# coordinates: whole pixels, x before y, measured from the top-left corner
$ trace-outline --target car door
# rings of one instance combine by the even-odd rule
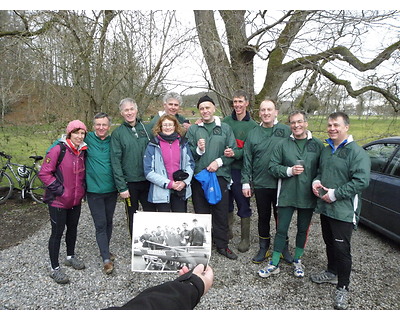
[[[400,179],[396,175],[399,171],[399,145],[395,143],[375,143],[364,148],[371,158],[371,179],[369,187],[363,192],[362,196],[361,219],[370,226],[382,232],[385,230],[392,233],[398,220],[399,208],[399,183]]]
[[[390,161],[384,173],[376,181],[373,201],[373,209],[376,223],[387,231],[387,235],[392,238],[400,238],[400,152],[399,148]]]
[[[362,194],[363,204],[361,215],[366,221],[368,225],[394,239],[400,236],[400,152],[398,144],[391,144],[384,143],[380,144],[375,144],[365,148],[371,159],[371,179],[370,186]]]

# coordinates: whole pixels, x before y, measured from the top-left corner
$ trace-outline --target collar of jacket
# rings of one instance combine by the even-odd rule
[[[354,141],[353,136],[351,135],[349,135],[347,139],[346,139],[335,149],[333,141],[329,138],[325,140],[329,145],[332,149],[332,153],[333,153],[338,149]]]
[[[141,124],[141,119],[137,118],[136,121],[136,122],[135,126],[131,126],[128,122],[124,121],[123,124],[124,125],[130,128],[135,127],[139,124]]]
[[[247,110],[246,113],[245,117],[240,121],[248,121],[252,118],[250,118],[250,114]],[[233,111],[231,116],[232,116],[233,119],[237,121],[238,120],[236,114],[236,113],[237,112]]]
[[[214,120],[214,121],[216,125],[217,126],[221,127],[221,121],[219,117],[217,116],[213,116]],[[202,122],[197,125],[200,126],[204,127],[204,122]]]
[[[166,113],[165,109],[164,111],[158,111],[158,113],[159,117],[164,116],[162,115],[166,114]],[[179,113],[176,113],[175,116],[178,120],[180,117],[181,117]]]
[[[107,135],[104,139],[102,139],[96,134],[97,133],[93,131],[93,134],[95,138],[102,141],[107,141],[105,140],[111,139],[111,137],[109,133]]]
[[[278,121],[276,117],[274,121],[274,127],[277,123],[278,125]],[[264,125],[263,124],[262,120],[259,125],[260,126]]]
[[[68,142],[66,136],[66,134],[63,134],[59,140],[59,141],[64,143],[65,144],[72,150],[73,150],[73,148],[78,151],[87,150],[88,147],[85,141],[83,141],[76,149],[76,147],[72,145],[72,148],[71,146]]]
[[[311,131],[307,130],[307,140],[311,140],[313,138],[312,135]],[[295,139],[294,134],[293,136],[293,132],[290,136],[290,138],[294,141]]]
[[[154,145],[159,146],[159,141],[158,137],[155,137],[151,138],[151,139],[149,143]],[[180,145],[183,145],[187,143],[188,141],[188,139],[184,136],[185,137],[180,137],[178,138]]]

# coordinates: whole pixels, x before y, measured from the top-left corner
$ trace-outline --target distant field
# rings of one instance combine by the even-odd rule
[[[350,128],[349,132],[353,135],[354,139],[361,145],[380,138],[392,136],[400,136],[400,118],[393,118],[373,116],[368,117],[368,119],[364,118],[359,119],[355,116],[350,118]],[[309,129],[314,132],[315,136],[321,139],[327,138],[326,127],[327,122],[326,117],[317,117],[309,119]]]
[[[31,160],[27,158],[31,155],[44,155],[47,149],[55,139],[59,138],[64,132],[65,128],[60,126],[39,126],[33,125],[31,126],[22,126],[4,127],[0,126],[0,150],[11,155],[16,162],[30,164]],[[361,145],[373,140],[383,137],[394,136],[400,136],[400,118],[386,118],[374,116],[370,116],[368,119],[364,118],[352,117],[350,127],[350,133],[353,134],[355,140]],[[326,116],[313,117],[309,119],[309,128],[317,138],[324,139],[327,137],[326,130]],[[283,123],[286,121],[286,116],[279,117]],[[0,164],[4,159],[0,157]]]

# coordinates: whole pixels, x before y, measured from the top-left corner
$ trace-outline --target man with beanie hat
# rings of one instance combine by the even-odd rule
[[[229,150],[224,155],[234,157],[235,161],[233,162],[231,167],[232,183],[229,194],[229,214],[228,218],[229,226],[229,237],[232,238],[233,236],[232,230],[234,217],[234,201],[236,202],[237,210],[237,214],[240,218],[241,222],[241,240],[237,249],[241,252],[245,252],[249,250],[250,244],[250,219],[252,212],[250,205],[250,198],[244,196],[242,192],[241,175],[241,169],[243,166],[243,149],[247,135],[251,129],[257,126],[257,123],[250,117],[250,113],[246,110],[249,104],[248,94],[244,90],[239,90],[233,93],[232,109],[233,108],[232,114],[227,116],[223,120],[223,122],[228,124],[233,130],[238,148],[236,152]]]
[[[231,170],[230,166],[234,159],[224,155],[225,149],[230,148],[236,151],[236,141],[232,129],[226,124],[221,122],[219,118],[214,115],[216,109],[213,99],[206,95],[199,99],[197,106],[199,110],[202,121],[201,123],[190,126],[187,135],[192,153],[195,161],[195,175],[204,169],[216,173],[221,191],[222,199],[217,203],[212,205],[208,203],[203,191],[201,183],[195,179],[192,180],[192,199],[195,213],[212,214],[212,235],[217,248],[217,252],[225,256],[230,259],[237,259],[237,255],[228,248],[228,203],[229,199],[228,186],[231,180]]]

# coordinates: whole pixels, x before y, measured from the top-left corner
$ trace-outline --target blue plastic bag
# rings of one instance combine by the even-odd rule
[[[222,195],[221,191],[216,174],[215,172],[210,172],[206,170],[208,169],[204,169],[194,176],[201,183],[203,191],[204,191],[205,198],[207,199],[208,203],[213,205],[218,203],[222,199]]]

